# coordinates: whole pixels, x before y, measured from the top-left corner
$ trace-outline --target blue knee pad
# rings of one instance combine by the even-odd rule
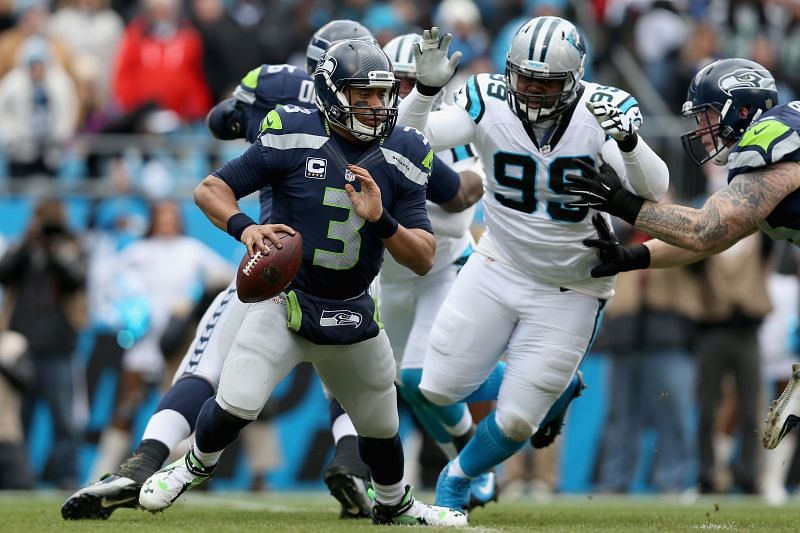
[[[454,426],[464,417],[465,404],[461,403],[445,406],[437,406],[428,401],[420,391],[419,386],[421,379],[422,369],[402,369],[401,374],[402,385],[397,385],[401,395],[408,404],[428,434],[438,442],[442,443],[451,442],[453,438],[444,426]]]

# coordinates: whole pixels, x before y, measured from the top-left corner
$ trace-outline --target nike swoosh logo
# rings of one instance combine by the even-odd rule
[[[105,497],[101,499],[100,503],[101,507],[105,508],[109,508],[114,506],[118,506],[127,503],[136,499],[136,496],[131,496],[131,497],[114,500],[110,500]]]
[[[758,135],[764,131],[767,127],[768,126],[764,126],[759,129],[753,129],[753,133],[754,135]]]
[[[488,475],[483,483],[470,489],[475,491],[482,495],[487,496],[491,495],[494,487],[494,475]]]

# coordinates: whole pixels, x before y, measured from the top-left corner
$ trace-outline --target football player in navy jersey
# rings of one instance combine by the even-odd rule
[[[770,72],[760,64],[740,57],[715,61],[704,67],[692,78],[682,115],[696,119],[697,128],[681,137],[690,159],[699,165],[711,160],[718,165],[728,165],[728,185],[710,196],[701,208],[651,202],[619,189],[616,177],[610,173],[591,172],[589,180],[575,176],[570,191],[582,196],[583,203],[618,216],[655,238],[635,247],[623,247],[605,227],[599,239],[587,240],[586,244],[598,249],[601,262],[592,272],[593,276],[607,276],[623,271],[648,268],[664,268],[689,264],[727,249],[743,238],[759,230],[776,239],[800,243],[800,100],[779,105],[775,81]],[[761,442],[766,449],[774,449],[800,418],[800,365],[793,365],[791,380],[779,398],[770,407]]]
[[[256,252],[269,253],[266,240],[279,244],[275,231],[299,231],[303,237],[302,267],[286,292],[275,298],[250,305],[224,365],[217,395],[204,404],[197,421],[194,444],[184,457],[154,474],[142,486],[139,503],[151,512],[169,507],[182,493],[210,478],[223,449],[235,439],[241,429],[257,416],[276,384],[299,362],[311,361],[325,384],[346,410],[359,434],[359,452],[370,469],[375,498],[372,514],[374,523],[466,526],[466,516],[458,511],[424,504],[414,499],[410,487],[403,484],[403,450],[398,434],[394,360],[389,342],[375,315],[375,303],[368,290],[381,265],[384,248],[401,264],[422,276],[432,268],[436,244],[425,208],[425,191],[434,155],[422,134],[412,128],[397,128],[397,85],[389,59],[376,44],[350,40],[334,44],[322,55],[314,75],[317,111],[290,106],[269,112],[257,143],[205,179],[195,191],[195,201],[213,223]],[[269,224],[257,224],[239,211],[237,200],[269,184],[273,188],[274,202]],[[343,309],[359,319],[343,324],[324,318]]]
[[[223,359],[242,320],[246,306],[236,298],[234,283],[216,297],[201,319],[195,336],[173,379],[173,384],[148,422],[141,440],[134,452],[127,457],[116,471],[72,494],[62,506],[62,517],[66,519],[107,519],[117,508],[137,506],[140,484],[162,466],[172,450],[192,433],[197,415],[205,400],[213,395],[219,380]],[[290,65],[262,65],[246,74],[232,97],[218,104],[209,114],[207,122],[210,131],[219,139],[245,138],[252,143],[257,138],[262,120],[269,111],[281,105],[313,107],[313,84],[308,74]],[[364,483],[357,482],[356,477],[368,478],[368,472],[358,457],[353,429],[353,436],[339,447],[325,478],[342,504],[342,517],[369,516],[369,501]],[[328,45],[341,39],[350,38],[374,42],[374,38],[364,26],[352,20],[335,20],[320,28],[310,40],[307,52],[307,63],[314,66]],[[272,196],[270,186],[261,190],[261,220],[266,221],[269,216]],[[128,441],[119,443],[111,450],[99,448],[98,455],[109,454],[123,458],[129,449]],[[445,188],[458,189],[458,176],[442,175],[441,181]]]

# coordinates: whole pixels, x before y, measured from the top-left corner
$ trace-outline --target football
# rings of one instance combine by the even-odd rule
[[[268,256],[259,251],[252,257],[246,252],[240,263],[237,273],[236,285],[238,298],[245,303],[252,303],[262,301],[278,295],[290,284],[299,270],[303,255],[301,234],[296,231],[294,235],[281,231],[276,231],[283,248],[277,248],[273,243],[268,243],[270,251]]]

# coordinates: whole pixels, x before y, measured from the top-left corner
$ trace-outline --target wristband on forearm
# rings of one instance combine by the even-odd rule
[[[608,207],[607,212],[624,220],[633,226],[644,203],[644,199],[620,187],[614,196],[608,203]]]
[[[651,257],[649,249],[645,244],[641,244],[636,246],[635,246],[628,249],[630,253],[629,261],[626,261],[626,271],[630,270],[647,269],[650,265]]]
[[[384,209],[380,218],[373,222],[366,222],[379,239],[387,239],[393,236],[398,231],[399,223]]]
[[[442,88],[440,87],[433,87],[425,85],[417,81],[416,84],[417,91],[422,95],[427,96],[433,96],[437,95]]]
[[[619,149],[623,152],[632,152],[635,148],[638,143],[638,134],[635,132],[632,133],[620,141],[616,141]]]
[[[227,221],[227,233],[233,237],[238,241],[241,241],[241,236],[244,230],[248,227],[257,223],[251,219],[251,218],[242,212],[238,212],[230,217]]]

